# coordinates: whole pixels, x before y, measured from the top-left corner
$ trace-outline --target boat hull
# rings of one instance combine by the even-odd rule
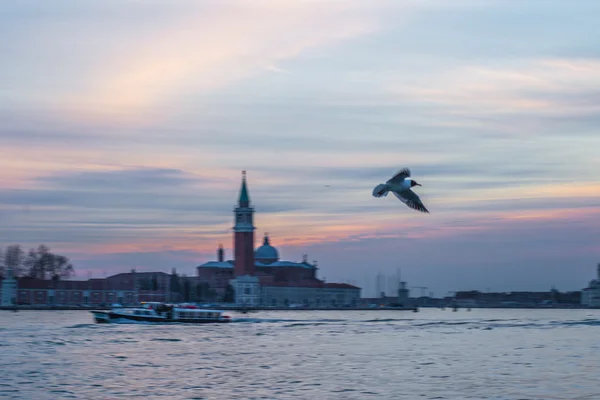
[[[95,311],[91,311],[92,315],[93,314],[95,322],[98,323],[109,323],[110,321],[110,317],[108,312]]]
[[[91,311],[94,317],[95,323],[109,323],[132,322],[170,323],[183,323],[196,324],[219,323],[227,323],[231,322],[229,318],[197,319],[172,319],[160,316],[136,315],[127,315],[116,313],[109,311]]]

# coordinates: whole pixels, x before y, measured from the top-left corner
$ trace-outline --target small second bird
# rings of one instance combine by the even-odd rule
[[[392,192],[395,196],[409,207],[421,212],[428,213],[429,212],[420,199],[418,195],[411,190],[412,187],[421,185],[415,181],[410,179],[411,173],[409,168],[405,168],[401,170],[384,184],[380,184],[375,187],[373,191],[373,197],[380,197],[387,196],[388,192]]]

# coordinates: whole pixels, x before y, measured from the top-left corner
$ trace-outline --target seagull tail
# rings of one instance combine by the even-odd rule
[[[380,184],[376,186],[373,191],[373,196],[376,197],[380,197],[387,196],[388,192],[389,192],[389,188],[387,184]]]

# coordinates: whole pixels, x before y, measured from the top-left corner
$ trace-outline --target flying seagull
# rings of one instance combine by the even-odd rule
[[[380,197],[387,196],[388,192],[392,192],[395,196],[409,207],[421,212],[428,213],[429,212],[420,199],[418,195],[411,190],[413,186],[422,186],[414,180],[408,179],[411,175],[410,168],[405,168],[401,170],[384,184],[380,184],[375,187],[373,191],[373,197]]]

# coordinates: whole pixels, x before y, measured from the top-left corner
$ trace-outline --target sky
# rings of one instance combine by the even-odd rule
[[[250,195],[255,211],[257,245],[266,231],[284,259],[298,262],[305,253],[319,264],[319,276],[330,282],[352,282],[364,288],[363,295],[374,295],[376,274],[395,275],[399,268],[409,287],[425,286],[438,297],[457,290],[580,290],[593,278],[600,258],[600,30],[600,1],[527,0],[522,2],[501,0],[250,0],[164,0],[42,1],[1,2],[0,8],[0,247],[18,243],[27,248],[43,243],[72,259],[79,279],[127,271],[171,271],[193,275],[197,265],[216,258],[217,245],[223,242],[228,258],[232,256],[233,207],[238,196],[242,170],[247,170]],[[413,178],[424,186],[415,189],[431,213],[423,214],[406,207],[394,197],[374,198],[371,190],[403,167],[411,167]]]

